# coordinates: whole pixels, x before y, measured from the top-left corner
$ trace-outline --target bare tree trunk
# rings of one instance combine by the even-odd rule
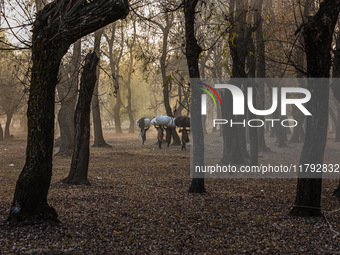
[[[173,24],[174,16],[173,14],[171,15],[167,15],[165,16],[165,20],[166,26],[163,26],[162,24],[155,22],[160,28],[161,29],[163,34],[162,49],[162,54],[160,60],[160,68],[162,77],[163,95],[164,105],[166,112],[167,116],[173,117],[174,115],[171,108],[170,103],[170,94],[172,82],[171,80],[171,76],[166,74],[166,59],[168,55],[168,43],[169,33],[172,26]],[[172,132],[173,141],[173,145],[180,145],[181,143],[180,137],[179,137],[177,132],[176,129],[173,129]]]
[[[7,112],[6,115],[7,119],[6,117],[5,132],[5,138],[10,138],[10,125],[12,120],[13,114],[13,112]]]
[[[93,119],[94,135],[94,147],[111,147],[104,139],[103,135],[101,119],[100,111],[99,90],[99,80],[100,70],[98,66],[97,68],[97,80],[96,85],[94,91],[92,102],[92,115]],[[103,29],[101,29],[97,31],[96,30],[95,35],[94,50],[99,58],[100,58],[101,53],[100,52],[100,46],[101,38],[103,33]]]
[[[2,130],[1,122],[0,125],[0,141],[3,141],[4,139],[3,128]]]
[[[115,39],[116,29],[116,23],[112,24],[112,31],[110,39],[105,33],[104,35],[108,43],[109,52],[109,56],[111,72],[115,89],[116,95],[116,102],[113,110],[114,116],[113,115],[114,120],[116,133],[124,133],[122,132],[121,123],[120,112],[122,105],[121,94],[119,88],[119,86],[120,62],[123,54],[124,48],[124,33],[123,24],[121,27],[121,42],[119,54],[114,54],[114,52],[113,48]],[[119,55],[116,57],[115,59],[115,55]]]
[[[58,95],[61,102],[61,107],[58,114],[58,120],[60,131],[60,146],[59,151],[56,155],[70,155],[74,147],[74,112],[76,104],[78,89],[78,81],[79,83],[78,73],[80,68],[81,46],[81,40],[78,40],[74,45],[73,51],[73,55],[69,65],[67,67],[63,66],[60,67],[61,81],[57,86]]]
[[[32,65],[30,91],[27,114],[28,118],[28,133],[25,165],[17,181],[13,200],[8,220],[13,221],[39,222],[44,221],[58,221],[56,211],[48,205],[47,199],[52,173],[52,161],[54,136],[55,88],[58,82],[58,75],[61,59],[66,53],[70,45],[74,43],[80,38],[93,32],[117,20],[125,17],[129,11],[128,1],[106,0],[94,0],[88,3],[79,2],[70,10],[66,10],[62,13],[57,12],[59,1],[55,1],[45,6],[43,10],[39,12],[33,25],[32,48]],[[67,19],[59,16],[67,15]]]
[[[249,72],[248,73],[248,79],[249,83],[246,85],[253,87],[253,92],[252,97],[253,105],[257,105],[257,98],[259,97],[257,93],[258,89],[258,85],[255,81],[257,62],[256,64],[256,59],[254,54],[248,54],[247,59],[247,64]],[[258,165],[258,128],[253,127],[249,127],[250,145],[250,164],[254,166]],[[251,52],[255,52],[255,46],[254,42],[252,38],[249,38],[249,51]],[[248,115],[249,119],[257,119],[257,116],[248,110]],[[255,20],[259,17],[254,16]],[[260,22],[261,18],[259,18],[258,22]],[[245,147],[245,152],[247,152],[246,148]]]
[[[265,78],[266,76],[265,48],[265,42],[263,34],[263,20],[261,16],[263,7],[263,0],[258,0],[260,1],[256,1],[255,10],[255,23],[258,24],[255,35],[256,39],[257,60],[256,67],[256,77],[261,78]],[[265,152],[271,150],[267,146],[265,140],[265,134],[264,136],[265,131],[264,126],[259,128],[258,129],[258,150],[261,152]],[[265,109],[265,99],[264,86],[266,86],[262,83],[258,85],[258,89],[259,93],[257,99],[257,103],[258,109],[263,110]],[[264,116],[258,116],[258,118],[264,121],[265,120]]]
[[[22,131],[26,132],[27,130],[27,118],[24,116],[23,115],[20,119],[20,127],[22,130]]]
[[[184,0],[185,29],[186,47],[186,55],[190,78],[199,78],[200,76],[198,62],[199,56],[202,51],[201,47],[198,45],[195,34],[195,8],[197,4],[198,0]],[[192,142],[193,158],[193,165],[200,166],[204,166],[204,137],[202,123],[201,113],[196,110],[191,113],[191,128],[193,140]],[[193,170],[193,176],[191,185],[188,192],[195,193],[202,193],[206,192],[204,185],[204,174],[200,173],[195,173]],[[191,109],[200,109],[201,105],[201,92],[197,89],[192,89],[191,105]]]
[[[308,77],[313,78],[317,77],[324,78],[329,77],[331,62],[331,47],[334,28],[338,19],[340,8],[340,0],[326,0],[321,3],[318,11],[314,16],[309,18],[308,24],[304,25],[303,32],[306,47],[307,67]],[[312,95],[307,107],[313,115],[308,116],[306,122],[306,129],[305,140],[300,159],[299,165],[305,166],[305,164],[323,164],[324,153],[327,137],[328,114],[329,94],[329,84],[309,79],[308,88]],[[321,216],[321,197],[322,173],[312,173],[303,167],[303,173],[299,173],[295,203],[294,207],[291,211],[291,215],[298,216]]]
[[[291,137],[290,142],[292,142],[296,143],[304,141],[304,132],[303,125],[305,118],[301,111],[299,110],[295,107],[293,107],[292,113],[293,117],[297,122],[297,126],[294,127],[292,136]]]
[[[89,147],[90,131],[90,107],[94,89],[96,82],[96,70],[99,59],[94,51],[86,56],[85,63],[82,75],[80,86],[79,98],[75,112],[74,125],[75,123],[75,142],[74,151],[72,159],[70,171],[68,177],[61,181],[68,184],[81,185],[89,185],[88,176],[88,168],[90,151]]]
[[[248,6],[247,1],[243,0],[238,1],[232,0],[230,6],[230,12],[234,14],[229,18],[233,28],[229,36],[229,45],[231,57],[233,61],[232,70],[232,78],[247,78],[246,67],[246,59],[249,54],[252,40],[251,36],[252,32],[249,28],[249,24],[247,24],[247,14]],[[246,148],[246,138],[245,136],[246,128],[238,125],[232,127],[229,131],[233,133],[229,145],[225,140],[223,145],[234,149],[229,155],[228,158],[223,158],[221,162],[226,162],[241,163],[245,162],[249,155]],[[232,115],[233,121],[239,122],[239,119],[245,118],[245,115],[241,116],[242,115],[236,116]],[[222,111],[225,110],[230,111],[223,106]],[[242,83],[238,85],[242,88]]]
[[[123,133],[121,125],[120,111],[122,106],[122,103],[121,98],[120,91],[117,92],[116,103],[114,107],[114,118],[116,133]]]
[[[129,133],[134,133],[134,129],[135,123],[132,108],[132,95],[131,84],[133,68],[134,63],[133,58],[133,48],[135,44],[136,36],[136,29],[135,20],[133,24],[134,31],[134,35],[131,43],[129,46],[129,67],[127,85],[127,92],[128,90],[127,98],[128,102],[126,107],[129,119]]]

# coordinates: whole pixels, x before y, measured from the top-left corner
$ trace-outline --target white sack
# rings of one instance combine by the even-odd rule
[[[150,119],[148,118],[144,118],[144,129],[146,129],[150,127]],[[139,123],[141,119],[137,120],[136,124],[139,129],[140,127]]]
[[[167,116],[160,115],[151,120],[151,125],[164,126],[174,128],[176,127],[175,122],[175,118],[174,118]]]

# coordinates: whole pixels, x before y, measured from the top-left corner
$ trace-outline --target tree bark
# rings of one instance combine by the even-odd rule
[[[97,79],[96,74],[96,70],[99,59],[94,51],[87,55],[85,60],[85,64],[83,70],[80,86],[79,98],[75,112],[74,124],[75,126],[75,142],[74,151],[72,159],[70,171],[68,177],[61,181],[68,184],[81,185],[89,185],[88,176],[88,168],[90,151],[89,147],[90,131],[90,114],[91,110],[90,107],[94,89]]]
[[[5,138],[10,138],[10,125],[12,121],[13,114],[12,112],[9,112],[7,113],[6,114],[7,119],[6,117],[5,131]]]
[[[104,35],[106,39],[108,44],[109,54],[110,67],[113,80],[114,87],[115,89],[114,93],[116,93],[116,102],[113,109],[114,117],[113,115],[114,120],[116,133],[123,133],[122,130],[121,123],[120,112],[122,105],[121,94],[119,89],[120,85],[119,81],[120,71],[120,62],[123,54],[124,48],[124,33],[123,24],[121,27],[121,43],[120,47],[119,54],[114,53],[113,47],[114,45],[116,30],[116,24],[112,24],[112,30],[110,39],[105,33]],[[117,55],[117,57],[114,56]]]
[[[185,29],[186,47],[186,55],[190,78],[200,78],[199,68],[198,64],[199,60],[199,56],[202,51],[201,47],[198,45],[195,34],[195,8],[197,4],[198,0],[184,0]],[[204,165],[204,139],[201,114],[198,110],[191,112],[191,128],[193,140],[192,142],[193,158],[193,165],[202,166]],[[202,193],[206,192],[204,185],[204,174],[200,173],[195,173],[192,169],[193,175],[192,182],[188,192],[195,193]],[[200,109],[201,105],[201,93],[199,89],[192,88],[191,109]]]
[[[304,130],[303,125],[305,118],[301,111],[295,107],[293,107],[292,113],[293,117],[297,122],[297,126],[293,128],[293,133],[291,137],[290,142],[297,143],[304,141]]]
[[[74,43],[79,39],[118,19],[124,18],[129,13],[129,6],[127,1],[107,0],[94,0],[87,4],[80,0],[81,5],[77,5],[63,13],[58,12],[58,5],[65,2],[55,1],[45,6],[43,10],[39,12],[33,25],[32,48],[32,65],[30,91],[27,114],[28,118],[28,133],[25,165],[16,184],[15,192],[8,220],[33,222],[40,221],[58,221],[56,211],[48,205],[47,196],[51,180],[52,170],[53,140],[54,141],[55,88],[58,81],[58,73],[61,60],[66,53],[70,45]]]
[[[59,151],[56,155],[70,155],[74,147],[74,112],[76,104],[78,89],[78,81],[79,83],[78,73],[80,68],[81,46],[81,40],[78,40],[74,45],[73,51],[73,55],[69,65],[67,67],[63,66],[60,67],[60,73],[62,77],[62,82],[57,85],[58,95],[61,102],[61,107],[58,114],[58,120],[60,131],[60,146]]]
[[[129,46],[129,68],[128,72],[127,89],[128,92],[127,97],[128,102],[126,108],[129,119],[129,133],[134,133],[134,129],[135,123],[132,108],[132,95],[131,84],[133,69],[134,62],[133,55],[133,48],[135,44],[136,38],[136,25],[134,20],[133,25],[134,31],[134,35],[131,43]]]
[[[246,72],[246,61],[247,57],[250,53],[250,49],[252,42],[250,26],[247,22],[248,5],[248,1],[242,0],[232,0],[230,4],[230,13],[232,13],[230,20],[232,27],[229,36],[229,42],[230,54],[233,62],[231,78],[246,78],[249,76]],[[229,145],[225,140],[223,145],[234,149],[229,155],[230,158],[223,158],[221,162],[244,163],[249,157],[246,147],[246,138],[245,136],[246,128],[239,125],[235,125],[228,131],[232,133]],[[238,116],[231,115],[233,120],[237,122],[241,119],[245,119],[246,115]],[[227,109],[224,107],[220,110],[230,111],[232,109]],[[243,84],[238,84],[241,89]],[[247,87],[244,83],[243,88]],[[229,113],[224,115],[230,115]]]
[[[318,11],[308,22],[304,27],[303,35],[306,47],[307,67],[308,78],[314,78],[316,77],[325,78],[329,77],[331,62],[331,48],[333,32],[339,15],[340,7],[340,0],[326,0],[321,3]],[[319,80],[309,79],[308,88],[312,95],[307,107],[313,115],[306,118],[306,129],[305,140],[300,159],[299,165],[310,164],[322,164],[327,137],[328,114],[329,86],[327,82],[324,84]],[[300,173],[299,174],[295,204],[290,213],[295,216],[321,216],[321,196],[322,174],[316,173],[310,179],[311,173]],[[307,170],[303,167],[303,172]]]
[[[4,139],[3,128],[2,130],[1,122],[0,125],[0,141],[3,141]]]
[[[121,125],[120,110],[121,110],[122,102],[121,98],[120,91],[117,92],[116,103],[114,107],[114,121],[115,125],[116,133],[123,133]]]
[[[166,74],[166,65],[167,67],[166,61],[168,54],[168,43],[169,33],[174,21],[174,15],[172,14],[168,14],[168,12],[165,16],[165,26],[158,22],[151,20],[149,21],[151,22],[159,27],[162,31],[162,53],[160,59],[160,68],[162,77],[163,95],[164,106],[166,111],[167,116],[174,117],[173,111],[172,111],[170,103],[170,97],[171,85],[172,81],[171,80],[171,76]],[[176,129],[172,130],[173,145],[181,145],[181,141]]]
[[[94,147],[112,147],[108,144],[107,144],[103,136],[100,108],[99,93],[99,80],[100,70],[98,66],[97,68],[97,79],[92,100],[92,115],[93,119],[94,135]],[[97,31],[96,30],[95,35],[94,50],[99,58],[100,58],[101,54],[100,49],[101,38],[103,33],[103,29],[101,29]]]
[[[263,23],[262,14],[263,4],[263,0],[258,0],[260,1],[256,1],[255,10],[255,22],[258,26],[255,33],[256,43],[256,57],[257,55],[256,64],[256,77],[261,78],[265,78],[266,76],[265,48],[265,42],[263,34]],[[266,146],[265,136],[265,130],[264,126],[259,128],[258,129],[258,150],[261,152],[266,152],[271,150]],[[260,83],[262,84],[258,84],[258,91],[259,91],[257,99],[257,103],[258,109],[263,110],[265,109],[265,102],[264,83]],[[265,121],[264,116],[258,116],[259,119]]]

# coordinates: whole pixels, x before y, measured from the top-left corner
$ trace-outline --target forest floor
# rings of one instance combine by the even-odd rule
[[[117,135],[108,130],[104,135],[113,148],[91,148],[89,171],[90,186],[68,186],[58,182],[67,176],[70,166],[71,157],[54,157],[52,182],[48,200],[58,213],[61,225],[29,225],[11,226],[6,223],[18,176],[24,164],[26,143],[24,134],[14,133],[14,138],[0,142],[0,254],[242,254],[340,254],[340,199],[332,197],[333,190],[338,186],[338,180],[325,179],[323,183],[322,206],[324,217],[312,218],[304,218],[292,217],[288,214],[294,202],[296,187],[296,179],[207,179],[206,184],[207,194],[189,194],[188,189],[191,182],[189,174],[190,151],[182,152],[179,146],[173,146],[159,150],[155,144],[155,132],[149,132],[145,147],[141,145],[141,139],[137,140],[137,133]],[[294,162],[298,160],[302,144],[289,144],[284,148],[276,148],[274,139],[268,137],[268,145],[276,152],[261,153],[261,160],[272,161],[280,155]],[[340,150],[332,150],[329,156],[339,160]],[[330,137],[328,143],[334,143]]]

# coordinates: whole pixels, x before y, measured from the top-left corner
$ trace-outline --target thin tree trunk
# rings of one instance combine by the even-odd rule
[[[199,78],[200,76],[198,62],[199,56],[202,51],[201,47],[198,45],[195,34],[195,8],[197,4],[198,0],[184,0],[185,29],[186,47],[186,55],[190,78]],[[193,157],[193,161],[192,166],[204,166],[204,137],[202,124],[202,120],[200,111],[196,110],[191,112],[191,128],[193,140],[192,143]],[[195,173],[193,168],[192,171],[193,176],[191,185],[188,192],[195,193],[202,193],[206,192],[204,185],[204,173]],[[191,109],[200,109],[201,105],[201,94],[200,90],[193,88],[192,90],[191,105]]]
[[[7,119],[6,117],[5,131],[5,138],[10,138],[10,125],[12,121],[13,113],[11,112],[7,113],[6,114]]]
[[[94,135],[94,147],[112,147],[104,140],[102,128],[100,109],[99,92],[99,80],[100,70],[98,66],[97,68],[97,80],[96,85],[94,91],[92,102],[92,115],[93,119]],[[96,30],[95,35],[94,50],[99,58],[100,58],[101,53],[100,52],[100,46],[101,38],[103,33],[103,29],[101,29],[97,31]]]
[[[249,70],[248,74],[249,82],[247,85],[253,87],[253,91],[252,96],[253,105],[257,105],[257,100],[258,96],[257,92],[258,90],[258,86],[256,82],[255,83],[256,69],[257,65],[255,55],[253,54],[248,54],[247,61],[248,68]],[[258,128],[253,127],[249,127],[250,145],[250,164],[254,166],[258,165]],[[249,48],[250,52],[255,52],[255,46],[254,42],[252,38],[249,38]],[[257,116],[248,110],[248,115],[249,119],[257,119]],[[255,16],[255,20],[260,19],[258,21],[259,23],[261,18],[259,18]],[[246,148],[245,151],[247,152]]]
[[[134,129],[135,123],[132,108],[132,95],[131,84],[133,68],[134,63],[133,54],[133,48],[135,44],[136,36],[136,27],[135,22],[133,23],[134,33],[133,39],[129,47],[129,69],[128,73],[127,90],[128,91],[127,98],[128,101],[127,106],[127,112],[129,119],[129,133],[134,133]]]
[[[13,221],[22,221],[31,222],[52,220],[53,221],[58,221],[56,211],[48,205],[47,199],[52,173],[52,166],[53,144],[54,139],[55,89],[58,82],[58,75],[60,63],[62,58],[66,53],[70,45],[74,43],[80,38],[89,34],[113,22],[118,19],[124,18],[129,12],[129,6],[127,1],[105,0],[94,0],[89,3],[74,6],[72,10],[66,10],[64,14],[59,13],[55,13],[58,2],[55,1],[45,6],[43,10],[38,13],[36,20],[33,25],[32,48],[32,65],[30,91],[27,114],[28,118],[28,133],[25,165],[20,175],[16,184],[15,192],[8,220]],[[68,15],[67,20],[59,16]]]
[[[79,98],[75,112],[74,124],[75,126],[75,142],[74,151],[72,159],[70,171],[68,177],[61,181],[68,184],[81,185],[89,185],[88,176],[88,169],[90,149],[89,150],[90,128],[90,114],[91,110],[90,107],[94,89],[96,82],[96,70],[99,59],[94,51],[86,56],[85,63],[82,75],[80,86]]]
[[[0,125],[0,141],[3,141],[4,139],[3,128],[2,130],[1,122]]]
[[[255,12],[255,21],[258,25],[255,33],[256,41],[257,58],[256,69],[256,77],[261,78],[265,78],[266,76],[265,48],[265,42],[263,34],[263,20],[261,15],[263,7],[263,0],[258,0],[260,1],[256,1]],[[264,136],[265,131],[264,126],[259,128],[258,129],[258,150],[261,152],[266,152],[270,150],[267,146],[265,140],[265,134]],[[258,89],[259,93],[257,99],[257,103],[258,109],[263,110],[265,109],[265,99],[264,86],[265,86],[261,81],[261,84],[258,84]],[[265,120],[264,116],[259,116],[257,117],[263,121]]]
[[[109,52],[109,56],[111,72],[113,80],[116,96],[116,102],[113,110],[114,116],[113,115],[114,120],[116,133],[123,133],[121,125],[121,122],[120,113],[122,105],[121,94],[119,89],[120,63],[123,54],[124,48],[124,32],[123,25],[121,25],[121,42],[119,54],[114,54],[114,52],[113,48],[115,39],[116,29],[116,25],[114,22],[112,25],[112,30],[110,39],[105,33],[104,35],[108,43]],[[117,58],[114,57],[117,55]]]

